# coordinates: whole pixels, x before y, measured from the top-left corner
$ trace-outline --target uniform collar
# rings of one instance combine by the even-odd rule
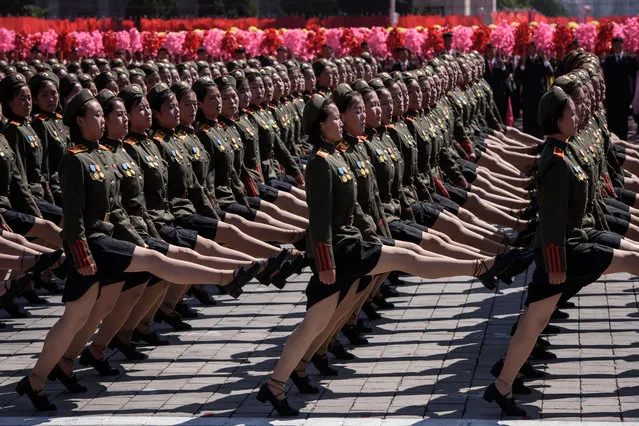
[[[221,115],[219,117],[219,121],[223,122],[229,125],[232,125],[234,122],[234,120],[230,118],[225,117]]]
[[[359,141],[359,138],[346,133],[344,133],[343,137],[343,141],[350,145],[357,145]]]
[[[181,124],[175,129],[176,133],[183,132],[187,134],[191,135],[195,133],[195,129],[192,127],[186,126]]]
[[[319,149],[323,148],[329,152],[330,154],[334,153],[336,149],[335,144],[332,144],[324,142],[317,148]]]
[[[153,127],[150,131],[151,134],[155,134],[157,131],[161,131],[165,136],[170,137],[174,135],[175,133],[175,129],[171,129],[161,126],[156,126],[158,127]]]
[[[112,148],[113,152],[117,152],[118,148],[122,146],[122,141],[111,138],[105,137],[99,142],[102,144]]]
[[[148,138],[147,134],[143,133],[133,132],[135,131],[130,131],[127,135],[125,139],[132,138],[138,141],[142,141],[148,139]]]
[[[546,141],[549,145],[553,147],[557,147],[563,150],[565,150],[568,144],[568,142],[552,137],[547,137]]]
[[[89,150],[97,150],[99,147],[99,143],[95,141],[90,140],[81,138],[78,142],[77,146],[78,145],[82,145],[86,146]]]

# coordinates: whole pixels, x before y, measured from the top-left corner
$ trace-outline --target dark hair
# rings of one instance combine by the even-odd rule
[[[73,121],[70,123],[69,128],[70,139],[73,144],[77,144],[80,140],[82,138],[80,129],[75,118],[80,117],[84,117],[87,111],[89,102],[86,102],[77,109],[73,117]]]
[[[154,97],[153,102],[149,102],[152,112],[160,112],[162,105],[168,100],[176,95],[170,90],[166,90],[161,93],[156,97]],[[152,120],[152,128],[156,128],[160,126],[154,114]]]
[[[182,84],[181,82],[174,84],[170,87],[171,91],[175,94],[176,97],[178,102],[180,102],[184,96],[191,92],[195,93],[194,92],[193,89],[186,84]]]
[[[569,98],[566,98],[559,101],[556,108],[550,113],[546,112],[546,113],[540,116],[540,124],[542,131],[544,135],[550,135],[554,134],[559,133],[559,129],[558,122],[563,115],[565,110],[568,103]]]
[[[0,99],[2,108],[2,114],[10,121],[16,118],[22,119],[24,117],[17,117],[13,112],[10,106],[10,104],[18,95],[20,91],[23,87],[29,87],[25,84],[17,84],[19,85],[14,85],[6,90],[3,94],[2,99]]]
[[[338,107],[339,112],[342,113],[346,112],[351,106],[354,101],[354,100],[359,99],[363,102],[363,98],[360,92],[354,90],[345,95],[343,101],[338,105],[336,104]]]
[[[41,112],[40,108],[37,103],[36,98],[38,97],[39,93],[44,87],[48,83],[53,84],[56,89],[59,96],[59,88],[57,84],[52,80],[45,79],[39,82],[37,87],[30,87],[32,98],[32,113],[35,114]],[[58,104],[58,109],[60,106]],[[59,102],[60,104],[60,99]]]
[[[312,144],[315,148],[321,145],[325,142],[322,137],[320,124],[328,119],[329,109],[330,105],[335,105],[332,99],[329,98],[325,101],[320,110],[316,119],[312,125],[308,132],[308,142]]]
[[[203,102],[210,90],[214,89],[214,88],[219,90],[218,86],[214,84],[210,84],[212,85],[208,85],[204,86],[204,90],[200,90],[196,92],[196,97],[198,101],[199,102]],[[202,110],[198,104],[198,108],[196,113],[196,117],[195,121],[198,122],[205,120],[206,118]]]
[[[116,103],[121,102],[124,106],[124,100],[116,96],[110,98],[103,103],[101,104],[105,118],[113,111]]]

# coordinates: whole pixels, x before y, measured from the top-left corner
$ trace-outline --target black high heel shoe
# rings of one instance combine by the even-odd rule
[[[535,359],[542,360],[552,360],[557,359],[557,355],[552,352],[549,351],[545,348],[538,345],[535,345],[532,351],[531,352],[531,357],[532,355]]]
[[[532,393],[532,390],[526,386],[521,378],[517,377],[513,382],[512,389],[513,394],[522,394],[527,395]],[[491,368],[490,373],[496,378],[498,378],[503,368],[503,360],[500,360]]]
[[[517,407],[513,397],[508,398],[507,396],[501,394],[497,389],[493,382],[486,390],[483,396],[484,400],[488,402],[496,402],[502,410],[504,414],[508,416],[519,417],[525,419],[529,418],[525,410],[521,408]]]
[[[247,266],[243,266],[234,271],[234,279],[228,284],[221,288],[230,296],[236,299],[243,293],[243,287],[251,281],[259,272],[262,267],[262,263],[256,261]]]
[[[126,344],[116,335],[107,346],[111,349],[116,349],[120,351],[127,359],[127,360],[138,361],[147,359],[149,357],[144,353],[138,351],[136,346],[132,343]]]
[[[369,341],[364,337],[361,334],[357,328],[348,324],[343,327],[342,332],[347,339],[348,339],[351,344],[356,345],[368,345]]]
[[[396,306],[392,302],[388,302],[382,295],[378,295],[373,298],[373,303],[377,306],[379,310],[392,309]]]
[[[319,372],[323,376],[328,376],[333,377],[338,375],[338,371],[334,368],[330,367],[328,357],[325,355],[321,356],[317,354],[313,355],[313,356],[311,361],[315,367]]]
[[[483,259],[478,260],[476,266],[474,276],[488,289],[492,291],[497,287],[497,282],[496,277],[503,273],[519,253],[519,250],[510,250],[510,251],[496,256],[492,266],[489,269]],[[482,268],[486,272],[481,273]]]
[[[290,406],[287,400],[287,398],[279,399],[277,397],[283,394],[283,391],[276,396],[270,389],[266,383],[261,386],[256,399],[264,404],[266,401],[270,402],[274,409],[278,412],[280,416],[285,417],[295,417],[299,415],[299,410],[296,409]],[[283,382],[275,381],[281,383]]]
[[[362,310],[365,314],[369,320],[378,320],[382,318],[382,316],[377,312],[372,304],[372,303],[363,303]]]
[[[35,290],[26,290],[20,295],[30,304],[28,305],[39,306],[44,306],[49,305],[49,302],[38,295]]]
[[[328,346],[328,351],[335,356],[336,359],[341,360],[350,360],[355,359],[355,355],[347,351],[343,345],[338,340]]]
[[[211,296],[207,291],[198,289],[197,288],[191,287],[190,292],[190,294],[194,297],[204,306],[213,306],[217,305],[217,303]]]
[[[158,323],[165,322],[175,330],[178,331],[187,331],[192,329],[192,326],[181,319],[180,315],[174,312],[173,314],[168,314],[164,312],[159,308],[154,317],[154,321]]]
[[[497,275],[498,279],[508,285],[511,285],[513,281],[513,278],[527,270],[534,260],[534,250],[530,249],[525,251],[518,252],[511,262],[507,265],[505,269]]]
[[[528,361],[520,368],[519,372],[523,377],[533,379],[543,378],[545,376],[545,372],[535,369]],[[491,369],[491,373],[494,377],[498,377],[501,373],[505,361],[501,359],[495,363]]]
[[[364,323],[364,321],[360,318],[361,319],[357,319],[356,328],[362,333],[368,333],[372,332],[372,328]]]
[[[30,272],[34,274],[34,275],[38,275],[42,272],[47,270],[56,265],[65,251],[61,248],[49,253],[43,253],[36,256],[36,261],[35,265],[28,269],[26,272]]]
[[[300,376],[297,371],[293,371],[290,376],[291,379],[296,387],[300,393],[305,394],[316,394],[320,392],[319,388],[311,384],[308,376]]]
[[[199,317],[199,313],[195,310],[190,307],[184,302],[180,302],[175,305],[175,310],[182,318],[189,319],[194,319]]]
[[[28,376],[22,379],[16,386],[16,392],[21,396],[26,394],[31,401],[33,405],[37,411],[53,411],[57,410],[56,404],[51,403],[45,393],[40,394],[33,389],[29,380]]]
[[[256,277],[259,282],[263,285],[267,286],[271,284],[273,278],[278,272],[282,264],[283,264],[287,261],[289,254],[289,249],[283,249],[277,254],[270,257],[264,262],[263,261],[261,270],[257,273]]]
[[[2,303],[1,308],[5,310],[12,318],[17,319],[22,319],[31,317],[31,314],[15,303],[11,302],[7,303]]]
[[[74,373],[70,376],[67,376],[60,367],[57,363],[53,370],[48,374],[48,379],[54,382],[58,380],[66,387],[69,392],[74,393],[84,393],[88,391],[88,389],[86,386],[79,384],[77,377]]]
[[[33,274],[27,272],[26,274],[3,283],[6,291],[4,295],[0,296],[0,304],[9,306],[14,298],[22,294],[27,288],[32,279]],[[5,310],[10,311],[5,308]]]
[[[79,359],[80,364],[86,367],[90,365],[98,372],[100,376],[115,376],[120,374],[120,370],[116,368],[111,367],[109,363],[104,359],[98,359],[93,356],[86,347],[82,352]]]

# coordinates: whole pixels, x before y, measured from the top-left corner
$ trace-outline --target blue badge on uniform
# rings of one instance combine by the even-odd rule
[[[340,175],[343,175],[344,173],[344,169],[340,167],[339,169],[338,167],[338,171]]]
[[[126,170],[128,169],[128,165],[126,163],[122,163],[122,167],[125,171]]]
[[[92,164],[89,166],[91,171],[94,172],[96,171],[96,169],[95,165]]]
[[[146,154],[145,159],[147,162],[151,160],[150,159],[148,155],[147,156]]]
[[[196,147],[192,147],[192,151],[193,153],[197,153],[197,151],[198,151]]]
[[[171,152],[172,156],[176,157],[175,156],[177,155],[175,150],[172,150]]]
[[[218,145],[222,145],[222,141],[219,139],[218,138],[217,143]]]
[[[362,165],[360,161],[356,161],[358,162],[356,163],[358,168],[362,168]]]
[[[381,155],[382,153],[380,149],[376,149],[376,153],[377,155]]]
[[[30,136],[27,136],[28,141],[31,142],[34,140],[33,136],[29,135]]]

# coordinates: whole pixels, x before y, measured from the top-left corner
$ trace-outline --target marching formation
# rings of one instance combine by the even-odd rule
[[[165,345],[170,343],[152,329],[153,321],[166,323],[178,331],[191,329],[185,320],[198,315],[182,301],[188,291],[204,304],[215,304],[204,286],[215,285],[235,299],[251,279],[282,290],[288,278],[310,266],[306,315],[286,341],[276,367],[257,394],[258,401],[271,403],[281,416],[299,415],[285,398],[284,387],[289,378],[300,393],[320,393],[306,371],[310,362],[326,377],[340,374],[330,364],[329,354],[344,361],[355,358],[337,339],[342,332],[353,345],[366,344],[371,328],[359,316],[378,320],[380,309],[390,309],[400,273],[426,278],[473,276],[490,291],[535,265],[526,304],[505,357],[490,370],[497,380],[483,394],[509,415],[527,417],[511,395],[530,392],[521,378],[543,375],[526,362],[529,356],[552,358],[548,342],[539,337],[551,318],[563,317],[579,290],[606,273],[628,272],[639,276],[638,149],[608,131],[604,104],[606,85],[598,57],[577,48],[561,62],[564,73],[540,99],[537,119],[545,141],[506,125],[485,74],[493,65],[478,53],[445,52],[414,70],[400,60],[394,72],[382,72],[372,55],[305,62],[269,56],[223,63],[203,61],[174,64],[165,59],[140,63],[122,57],[89,59],[64,64],[55,60],[0,63],[2,119],[0,139],[0,258],[8,279],[0,285],[0,307],[16,318],[29,316],[15,300],[20,295],[31,305],[46,304],[39,291],[62,295],[65,311],[48,333],[35,367],[17,385],[16,392],[29,398],[37,410],[56,410],[44,391],[47,381],[60,381],[72,394],[88,391],[74,374],[76,361],[107,377],[121,372],[104,358],[108,349],[119,350],[130,360],[145,360],[137,345]]]

